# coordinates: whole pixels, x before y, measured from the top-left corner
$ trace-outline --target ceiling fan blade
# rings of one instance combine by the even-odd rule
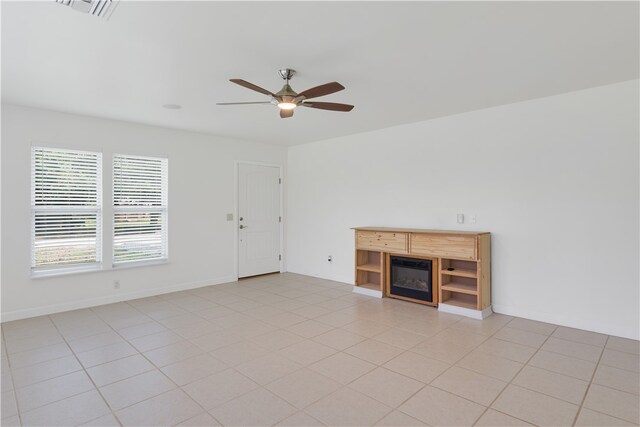
[[[276,97],[274,96],[276,95],[269,91],[251,83],[241,79],[230,79],[230,81],[241,86],[245,87],[266,95],[272,96]]]
[[[288,110],[284,109],[280,109],[280,117],[283,118],[289,118],[293,116],[294,112],[293,108]]]
[[[298,94],[298,98],[310,99],[323,96],[337,92],[345,89],[346,88],[337,82],[332,82],[330,83],[324,84],[304,91]]]
[[[338,103],[320,102],[304,102],[297,105],[301,106],[319,109],[335,111],[346,112],[350,111],[355,107],[352,105]]]
[[[216,105],[239,105],[258,104],[271,104],[271,102],[269,101],[262,101],[258,102],[240,102],[220,103],[216,103]]]

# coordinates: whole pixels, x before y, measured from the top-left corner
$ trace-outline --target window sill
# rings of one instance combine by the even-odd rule
[[[86,273],[93,273],[103,271],[102,264],[90,265],[92,266],[76,267],[62,268],[46,270],[31,271],[31,278],[34,279],[46,278],[53,277],[71,275]]]
[[[53,269],[47,270],[31,271],[31,278],[34,279],[48,278],[62,276],[101,272],[105,272],[124,269],[160,265],[169,264],[169,259],[160,259],[158,260],[135,261],[114,265],[110,268],[106,269],[100,264],[82,267],[74,267]]]
[[[158,265],[168,264],[169,260],[167,258],[163,259],[150,260],[136,261],[131,261],[112,265],[112,270],[118,270],[122,269],[142,267]]]

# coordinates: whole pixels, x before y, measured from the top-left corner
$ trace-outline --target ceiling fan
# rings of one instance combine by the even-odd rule
[[[279,70],[280,76],[285,80],[285,84],[279,92],[273,93],[256,85],[241,79],[230,79],[231,82],[266,95],[270,96],[270,101],[246,102],[222,103],[217,103],[217,105],[236,105],[259,104],[270,104],[278,106],[281,118],[288,118],[293,116],[295,108],[299,106],[327,110],[343,112],[349,112],[355,107],[351,105],[338,103],[307,101],[308,99],[315,98],[331,94],[345,89],[339,82],[333,82],[325,84],[297,93],[293,90],[289,84],[289,80],[294,76],[295,70],[286,68]]]

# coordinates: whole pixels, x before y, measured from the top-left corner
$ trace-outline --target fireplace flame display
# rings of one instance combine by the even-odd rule
[[[396,286],[412,289],[425,292],[429,292],[429,285],[426,281],[418,279],[410,278],[405,278],[393,284]]]
[[[390,256],[390,285],[389,290],[391,295],[402,296],[429,302],[433,302],[432,277],[432,260],[394,256]]]

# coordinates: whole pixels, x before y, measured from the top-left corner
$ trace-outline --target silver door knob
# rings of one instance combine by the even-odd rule
[[[248,226],[242,225],[240,225],[239,228],[241,229],[248,228]]]

